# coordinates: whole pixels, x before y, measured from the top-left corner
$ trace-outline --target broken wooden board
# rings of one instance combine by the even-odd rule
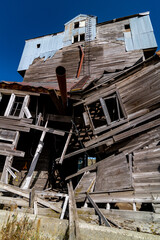
[[[77,185],[74,191],[75,193],[75,195],[76,199],[79,195],[79,194],[88,192],[93,191],[94,186],[95,184],[96,176],[96,172],[85,172],[80,180]]]
[[[30,190],[24,190],[19,188],[12,185],[7,184],[0,182],[0,189],[10,192],[14,194],[16,194],[25,198],[29,199],[30,197]],[[38,201],[36,202],[42,205],[52,209],[53,210],[57,212],[60,212],[61,214],[61,209],[57,208],[54,204],[53,202],[44,200],[45,199],[41,199],[40,197],[37,197],[36,201]]]

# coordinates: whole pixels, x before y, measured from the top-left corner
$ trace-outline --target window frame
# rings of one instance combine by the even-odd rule
[[[94,134],[97,134],[101,132],[109,129],[120,125],[128,121],[126,112],[120,96],[118,90],[114,90],[111,92],[107,93],[104,95],[100,97],[97,97],[94,101],[90,101],[89,103],[84,104],[85,111],[87,112],[90,125]],[[102,107],[102,111],[103,111],[106,122],[107,123],[103,125],[98,127],[95,127],[90,113],[89,106],[90,104],[94,103],[98,102],[96,101],[99,101]],[[112,96],[115,95],[117,104],[118,114],[118,120],[112,121],[106,104],[105,101],[106,98],[110,96]],[[123,118],[120,117],[120,109],[123,115]]]
[[[24,114],[27,118],[31,118],[32,117],[29,111],[28,107],[30,99],[30,96],[28,95],[16,94],[12,93],[9,100],[6,110],[4,114],[4,116],[13,118],[17,119],[24,118]],[[11,112],[13,108],[16,98],[17,97],[22,97],[24,98],[21,109],[19,115],[20,116],[17,116],[11,115]]]

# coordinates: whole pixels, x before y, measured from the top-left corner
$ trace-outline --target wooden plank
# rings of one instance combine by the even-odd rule
[[[64,204],[62,209],[62,213],[61,214],[60,219],[63,219],[64,218],[67,207],[69,199],[69,198],[68,194],[65,198]]]
[[[110,223],[109,222],[105,217],[98,207],[97,205],[90,196],[91,195],[87,194],[87,197],[89,201],[92,205],[99,216],[103,221],[104,223],[107,227],[111,227]]]
[[[43,148],[44,143],[43,143],[45,135],[46,135],[46,131],[43,131],[41,136],[40,139],[40,140],[35,153],[32,161],[28,172],[21,186],[22,189],[28,189],[30,185],[33,175],[33,173],[37,164],[38,160]],[[46,122],[45,127],[46,128],[48,123],[49,122]]]
[[[69,158],[76,155],[80,154],[84,152],[86,152],[95,148],[103,145],[104,144],[107,146],[109,146],[113,144],[113,140],[112,139],[108,139],[104,141],[96,144],[94,146],[86,147],[84,148],[73,152],[65,155],[64,158],[64,159]],[[57,157],[56,162],[58,162],[60,158],[58,158]]]
[[[157,109],[153,111],[146,114],[145,115],[133,120],[133,121],[127,123],[117,128],[111,130],[101,135],[95,139],[93,139],[85,143],[84,142],[85,147],[91,146],[92,145],[98,142],[113,136],[123,131],[125,131],[132,127],[134,127],[139,124],[151,119],[156,116],[160,115],[160,109]]]
[[[8,150],[3,149],[5,150],[0,149],[0,155],[7,156],[11,156],[24,157],[25,156],[25,152],[17,150],[7,149]]]
[[[29,126],[25,127],[27,126],[20,126],[16,125],[18,126],[11,124],[10,124],[7,122],[2,122],[0,119],[0,127],[1,129],[10,130],[20,131],[25,132],[29,132],[30,131],[30,127]]]
[[[8,171],[9,173],[8,169],[11,169],[12,164],[13,160],[13,156],[11,155],[12,156],[7,156],[5,162],[3,169],[3,171],[1,177],[1,181],[7,184],[8,182]],[[14,132],[14,138],[12,142],[13,148],[15,148],[16,150],[18,142],[19,138],[19,136],[20,136],[18,131],[16,132]],[[14,171],[16,170],[14,169],[13,169]],[[10,134],[10,131],[9,132]],[[11,174],[11,171],[10,172]]]
[[[27,118],[31,118],[32,116],[27,106],[24,107],[24,112]]]
[[[121,140],[129,137],[134,135],[138,133],[140,133],[144,131],[155,127],[160,125],[160,120],[158,119],[156,120],[155,120],[146,124],[144,124],[140,126],[135,128],[123,133],[119,134],[115,136],[113,136],[113,137],[116,143],[117,142]]]
[[[21,198],[10,197],[0,196],[0,204],[7,205],[11,206],[10,207],[14,205],[23,207],[27,207],[29,206],[29,202]]]
[[[30,191],[28,190],[24,190],[14,186],[0,182],[0,189],[5,190],[14,194],[17,194],[18,195],[26,198],[29,199],[29,195]],[[49,202],[38,197],[37,198],[37,202],[44,206],[45,206],[52,209],[57,212],[61,212],[61,210],[54,205],[54,203]]]
[[[85,172],[80,180],[77,185],[74,191],[75,193],[76,198],[79,194],[83,193],[90,192],[90,191],[94,185],[95,184],[96,176],[96,172]]]
[[[12,106],[13,106],[15,100],[15,96],[16,97],[14,93],[12,93],[8,104],[6,110],[4,114],[4,116],[8,116],[10,114]]]
[[[71,181],[69,181],[71,182],[67,184],[69,196],[69,239],[72,240],[79,240],[81,239],[80,236],[79,224],[77,211],[76,204],[75,200],[74,195],[73,187]]]
[[[12,185],[6,184],[0,181],[0,189],[5,190],[14,194],[17,194],[18,195],[26,198],[29,199],[29,190],[23,190],[19,188]]]
[[[35,92],[22,91],[13,89],[6,89],[0,88],[0,92],[4,94],[8,94],[9,95],[13,93],[14,94],[21,96],[29,95],[34,96],[40,96],[40,94]]]
[[[24,117],[25,109],[23,108],[28,107],[30,99],[30,96],[28,95],[27,94],[24,98],[24,99],[21,110],[19,116],[19,118],[23,118]]]
[[[51,114],[46,114],[45,116],[45,120],[59,122],[71,123],[71,121],[72,117],[70,116],[59,115]]]
[[[30,128],[35,129],[41,131],[45,131],[50,133],[55,134],[62,136],[64,136],[65,132],[61,130],[58,130],[50,128],[46,128],[42,126],[38,126],[33,124],[26,123],[29,121],[22,119],[24,120],[16,119],[12,119],[14,118],[10,119],[9,117],[5,118],[2,118],[2,121],[0,117],[0,128],[12,130],[12,129],[14,130],[28,132],[30,131]]]
[[[47,128],[40,126],[39,126],[32,124],[24,124],[25,127],[29,127],[29,128],[41,131],[43,131],[54,134],[62,136],[64,136],[65,132],[66,131],[58,130],[50,128],[47,127]]]
[[[121,157],[125,157],[124,156],[123,152],[122,154],[120,154],[116,156],[111,156],[102,160],[101,161],[94,164],[90,166],[84,168],[78,171],[78,172],[71,175],[65,178],[67,179],[65,179],[66,181],[72,178],[80,175],[84,173],[84,172],[96,170],[98,165],[101,163],[107,161],[105,160],[109,161],[109,159],[112,163],[113,159],[116,161],[120,159]]]
[[[61,209],[54,205],[55,204],[49,201],[47,201],[38,197],[37,198],[37,202],[42,205],[46,207],[50,208],[55,211],[59,213],[61,213]]]
[[[71,128],[66,141],[64,148],[62,152],[61,159],[60,157],[59,164],[62,164],[64,159],[64,157],[66,153],[70,140],[73,132],[73,126],[72,124],[72,128]]]
[[[160,195],[158,196],[157,194],[157,199],[153,199],[153,198],[150,194],[150,196],[141,197],[137,197],[133,195],[134,196],[120,197],[111,197],[107,194],[101,193],[103,194],[97,194],[93,192],[93,193],[90,194],[90,195],[94,201],[94,202],[99,203],[119,203],[117,202],[124,203],[160,203]]]
[[[15,138],[16,134],[16,132],[14,131],[12,131],[0,129],[0,140],[3,140],[13,142]]]
[[[13,151],[14,145],[12,144],[0,142],[0,150],[11,150],[12,149]]]
[[[110,125],[111,124],[111,120],[109,115],[108,110],[106,106],[105,102],[103,98],[100,98],[100,102],[102,106],[106,120],[108,125]]]
[[[137,160],[144,159],[155,158],[160,156],[160,147],[158,146],[155,147],[147,149],[140,150],[136,151],[132,154],[134,154],[134,158],[135,162]]]

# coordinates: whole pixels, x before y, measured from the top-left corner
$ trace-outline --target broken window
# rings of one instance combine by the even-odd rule
[[[112,127],[115,125],[119,125],[123,119],[124,120],[126,117],[126,115],[122,104],[119,96],[117,92],[102,98],[100,98],[96,101],[92,103],[91,103],[86,106],[91,125],[93,130],[98,133],[98,132],[103,131],[107,128]]]
[[[18,117],[20,113],[24,99],[24,97],[21,97],[17,96],[16,95],[15,100],[12,107],[10,114],[12,116],[17,116]]]
[[[4,116],[10,116],[14,117],[23,118],[24,116],[24,114],[27,118],[31,118],[31,115],[28,108],[30,97],[29,95],[24,96],[20,95],[16,95],[12,93],[8,104],[6,110],[4,114]]]

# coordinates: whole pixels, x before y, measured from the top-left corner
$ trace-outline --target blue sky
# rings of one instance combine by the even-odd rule
[[[101,22],[142,12],[150,11],[150,16],[159,50],[160,42],[160,16],[159,12],[160,2],[159,0],[135,0],[131,1],[125,0],[96,0],[89,1],[85,0],[77,1],[69,0],[65,1],[45,0],[4,0],[0,2],[0,75],[0,81],[22,81],[22,77],[17,73],[17,69],[26,39],[28,39],[65,30],[64,29],[64,23],[65,23],[80,13],[94,15],[98,17],[98,22]]]

